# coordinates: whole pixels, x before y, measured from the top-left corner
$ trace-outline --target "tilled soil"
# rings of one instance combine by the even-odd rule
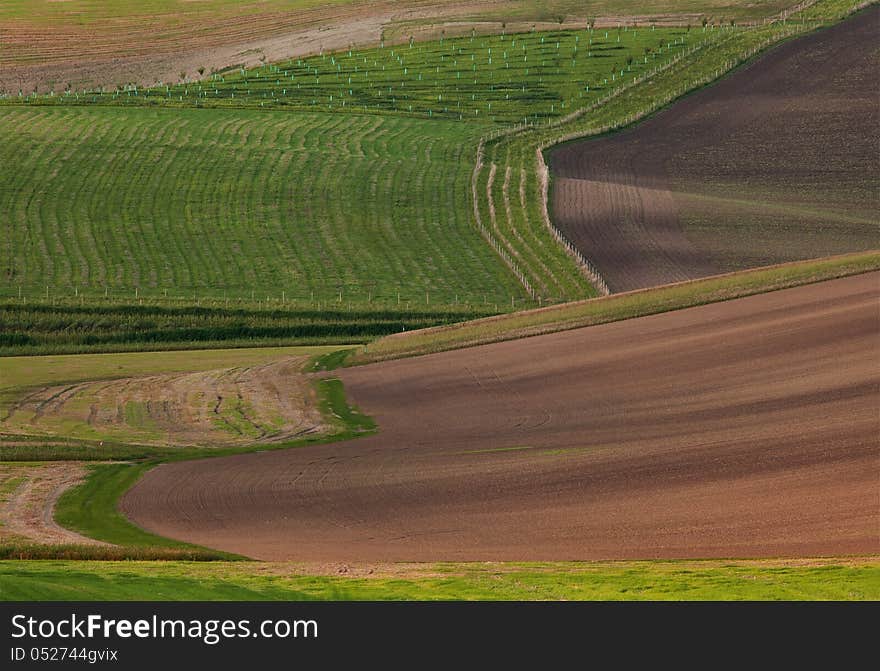
[[[582,253],[593,261],[613,292],[623,291],[752,267],[877,247],[880,204],[880,67],[877,55],[880,42],[880,6],[875,6],[836,26],[783,45],[712,86],[691,95],[633,129],[603,138],[569,143],[552,151],[549,163],[553,176],[552,207],[556,224]]]
[[[877,308],[880,274],[874,273],[628,321],[339,371],[352,401],[378,421],[380,434],[346,443],[163,465],[148,473],[122,500],[122,508],[136,523],[153,532],[263,559],[331,562],[539,560],[815,556],[877,553],[880,549],[880,447],[880,325]]]

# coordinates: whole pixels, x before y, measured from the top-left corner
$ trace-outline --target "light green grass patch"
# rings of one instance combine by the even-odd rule
[[[294,356],[316,356],[339,350],[340,346],[319,346],[315,347],[279,347],[128,353],[0,357],[0,412],[6,411],[9,403],[26,390],[41,387],[104,379],[120,378],[176,372],[195,372],[237,366],[255,365]]]

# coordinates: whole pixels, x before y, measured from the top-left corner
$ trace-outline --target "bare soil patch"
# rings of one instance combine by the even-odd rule
[[[262,559],[313,562],[329,565],[398,561],[541,561],[613,559],[832,556],[880,553],[878,485],[880,417],[879,274],[875,273],[606,325],[339,371],[352,401],[378,421],[379,434],[347,443],[163,465],[148,473],[122,500],[122,509],[138,524],[153,532]]]
[[[880,41],[880,7],[873,7],[839,25],[783,45],[716,84],[691,95],[633,129],[603,138],[570,143],[551,151],[549,164],[554,178],[551,197],[555,222],[578,248],[597,265],[612,291],[623,291],[751,267],[877,248],[880,204],[880,68],[877,46]]]

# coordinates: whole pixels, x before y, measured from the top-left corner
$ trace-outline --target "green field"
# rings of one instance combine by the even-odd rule
[[[718,32],[708,27],[663,28],[622,26],[616,29],[590,29],[459,37],[331,53],[270,64],[254,69],[230,68],[191,83],[182,72],[176,81],[159,83],[147,88],[129,85],[80,91],[69,90],[53,95],[23,97],[29,104],[73,104],[168,105],[206,107],[304,108],[313,111],[401,113],[423,117],[513,124],[534,123],[560,117],[597,100],[615,88]]]
[[[254,299],[359,302],[374,300],[449,303],[488,295],[507,303],[524,295],[522,287],[482,242],[470,222],[467,198],[470,156],[480,126],[371,116],[271,113],[236,110],[32,109],[11,106],[0,110],[4,137],[0,154],[0,207],[5,213],[2,292],[6,297],[49,298],[160,297]]]
[[[625,29],[616,31],[574,31],[460,39],[315,57],[303,61],[217,75],[209,84],[85,96],[74,92],[0,109],[7,133],[0,154],[5,171],[0,204],[9,214],[4,243],[0,247],[3,270],[0,294],[22,300],[154,296],[289,299],[369,303],[373,300],[511,305],[530,299],[557,301],[590,296],[593,288],[540,225],[515,229],[514,212],[533,207],[534,189],[520,173],[498,183],[517,203],[477,223],[470,201],[474,148],[490,126],[558,117],[594,101],[683,52],[690,43],[717,39],[709,29]],[[240,107],[315,109],[323,113],[256,113]],[[87,101],[128,104],[125,110],[67,104]],[[187,108],[171,111],[143,108],[168,102]],[[379,111],[382,115],[325,114],[334,111]],[[236,109],[194,110],[209,103]],[[418,115],[422,120],[388,117],[400,113]]]
[[[0,419],[14,401],[34,388],[91,380],[256,364],[297,353],[320,356],[316,369],[345,364],[341,347],[27,356],[10,355],[310,343],[364,343],[347,363],[366,363],[624,319],[880,268],[877,252],[779,267],[598,300],[603,283],[558,243],[546,210],[540,150],[569,138],[615,131],[713,81],[768,46],[825,24],[853,9],[852,0],[821,0],[798,21],[750,27],[731,25],[731,18],[770,16],[791,1],[648,0],[639,6],[645,14],[675,11],[710,12],[725,26],[557,30],[488,36],[467,33],[427,42],[391,44],[425,21],[396,26],[389,43],[240,70],[183,74],[172,82],[145,88],[120,83],[94,92],[58,83],[51,95],[10,94],[0,107]],[[55,507],[59,523],[119,548],[0,546],[0,599],[880,599],[880,567],[875,559],[439,565],[383,568],[371,577],[311,575],[303,567],[249,562],[139,562],[144,558],[214,559],[223,555],[151,535],[129,523],[117,510],[118,499],[145,470],[163,462],[266,449],[258,444],[232,448],[158,447],[122,440],[74,439],[69,435],[9,435],[0,420],[0,460],[98,460],[85,483],[67,490]],[[0,23],[26,20],[45,27],[103,25],[116,18],[122,35],[165,27],[171,43],[187,31],[189,19],[282,9],[309,10],[319,0],[275,0],[243,6],[230,0],[121,2],[11,0],[0,7]],[[467,18],[559,21],[569,13],[593,15],[631,10],[629,2],[490,2]],[[315,383],[328,432],[275,448],[357,437],[377,427],[347,404],[339,380]],[[572,304],[465,323],[487,315],[566,301]],[[126,421],[145,423],[144,409],[125,408]],[[132,559],[128,561],[55,561],[58,557]],[[49,561],[15,561],[12,557],[44,557]]]
[[[234,69],[201,82],[84,96],[76,91],[19,102],[15,97],[0,109],[0,210],[6,212],[0,246],[0,293],[21,308],[36,301],[94,306],[166,298],[182,301],[255,302],[326,310],[330,303],[365,313],[341,326],[311,315],[298,320],[310,327],[261,323],[256,315],[208,324],[178,324],[180,334],[148,326],[137,340],[126,333],[124,320],[110,315],[94,333],[79,326],[95,317],[16,313],[0,347],[25,347],[36,353],[145,347],[138,339],[167,347],[169,342],[312,343],[359,339],[427,325],[393,318],[359,328],[354,321],[380,321],[365,314],[395,308],[469,305],[486,313],[590,297],[597,292],[574,258],[556,241],[541,198],[546,188],[535,160],[535,150],[575,135],[605,132],[650,113],[694,87],[704,85],[766,45],[810,28],[843,7],[842,0],[821,0],[810,23],[776,23],[754,28],[723,27],[590,29],[455,38],[321,55],[246,71]],[[42,328],[57,321],[53,336]],[[211,103],[223,109],[194,109]]]
[[[0,561],[0,600],[440,600],[875,600],[880,598],[880,566],[875,559],[744,561],[746,560],[521,564],[449,564],[376,567],[375,575],[367,577],[308,575],[298,565],[244,562],[226,563],[138,562]]]

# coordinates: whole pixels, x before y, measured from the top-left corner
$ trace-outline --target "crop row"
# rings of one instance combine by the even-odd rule
[[[274,309],[234,308],[182,305],[177,306],[116,304],[108,305],[23,305],[8,303],[0,305],[0,355],[65,353],[92,351],[123,351],[184,346],[188,348],[221,344],[239,346],[258,344],[332,344],[368,341],[385,335],[437,325],[454,323],[497,312],[495,307],[460,306],[456,309],[400,309],[363,306],[358,309],[315,309],[278,307]]]
[[[387,113],[408,110],[395,103],[368,115],[218,109],[206,110],[149,108],[148,97],[163,98],[162,93],[127,90],[101,94],[102,102],[131,101],[130,108],[12,105],[0,107],[0,224],[0,294],[22,305],[37,300],[183,296],[192,300],[241,298],[366,305],[482,303],[500,309],[593,296],[603,280],[589,269],[589,250],[569,250],[546,213],[547,180],[539,151],[559,141],[613,130],[652,112],[692,89],[713,80],[756,51],[815,24],[786,19],[758,27],[627,28],[458,38],[426,43],[322,55],[252,70],[219,73],[198,84],[180,82],[185,107],[200,104],[189,88],[210,86],[229,94],[245,85],[278,101],[278,87],[313,75],[333,90],[340,82],[365,95],[382,83],[407,85],[424,112],[433,110],[433,97],[453,94],[465,63],[473,63],[481,96],[473,110],[494,101],[495,113],[467,117],[468,122],[399,118]],[[508,98],[503,78],[552,93],[560,104],[547,118],[546,101]],[[812,21],[841,10],[842,0],[822,0],[808,7]],[[483,123],[491,118],[506,124],[543,118],[550,123],[498,127]],[[78,97],[73,92],[36,101],[56,103]]]
[[[0,220],[0,296],[24,299],[90,296],[185,296],[189,298],[296,298],[309,301],[456,303],[480,299],[505,304],[528,297],[520,284],[481,241],[472,223],[469,205],[469,178],[478,126],[367,115],[308,114],[235,110],[177,110],[7,107],[0,109]]]

